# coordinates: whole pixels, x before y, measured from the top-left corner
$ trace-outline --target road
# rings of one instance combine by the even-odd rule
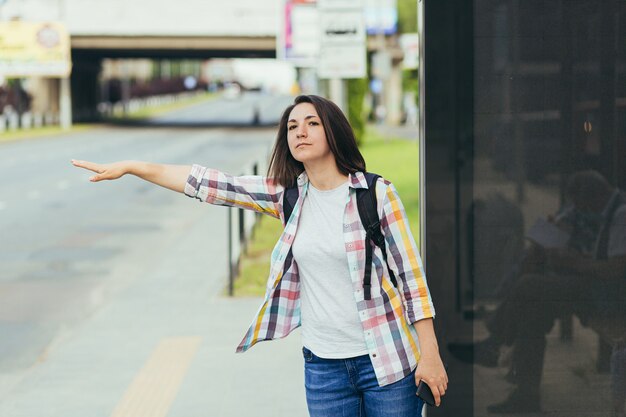
[[[233,352],[259,301],[246,302],[240,308],[221,297],[227,276],[226,247],[227,209],[204,204],[129,176],[113,182],[90,183],[89,174],[70,165],[70,158],[104,162],[131,159],[177,164],[199,163],[236,174],[250,173],[254,161],[266,161],[276,128],[249,128],[255,104],[260,107],[263,120],[268,124],[285,106],[285,98],[243,98],[236,100],[215,100],[162,116],[141,127],[101,126],[85,132],[1,144],[0,154],[0,417],[128,415],[120,412],[121,398],[132,378],[131,369],[139,369],[155,345],[185,334],[184,342],[210,339],[207,330],[227,332],[226,341],[215,341],[211,348]],[[235,329],[227,329],[218,321],[203,322],[210,314],[237,316],[244,309]],[[188,400],[180,405],[179,415],[200,415],[190,406],[207,407],[197,402],[188,389]],[[233,125],[240,123],[246,128],[197,128],[198,124],[219,119]],[[236,415],[238,409],[221,403],[219,415]],[[84,399],[77,403],[71,392],[82,389]],[[85,374],[101,373],[98,382],[86,380]],[[110,373],[93,365],[98,362],[106,363]],[[234,394],[215,392],[227,399]],[[152,417],[162,414],[145,411]],[[133,417],[145,415],[134,411]]]
[[[292,101],[291,97],[267,95],[259,92],[246,92],[237,97],[228,99],[225,98],[207,102],[201,106],[196,106],[179,111],[174,111],[151,121],[152,125],[163,126],[181,126],[188,127],[195,126],[204,127],[212,125],[235,126],[257,125],[270,126],[277,125],[281,112]]]

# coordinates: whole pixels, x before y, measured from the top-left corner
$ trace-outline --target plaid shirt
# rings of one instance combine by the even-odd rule
[[[398,279],[398,289],[391,282],[380,248],[374,246],[371,291],[371,300],[365,300],[362,287],[365,263],[365,232],[359,216],[356,198],[356,188],[368,188],[364,174],[358,172],[349,176],[350,196],[345,209],[343,234],[355,300],[363,328],[364,338],[380,387],[404,378],[416,367],[419,357],[417,333],[412,323],[425,318],[434,317],[434,309],[418,251],[410,231],[405,211],[395,188],[391,183],[381,178],[376,187],[377,205],[386,242],[389,264]],[[237,352],[244,352],[258,342],[284,337],[301,324],[300,303],[300,284],[298,268],[292,254],[291,247],[298,229],[298,220],[309,183],[305,172],[298,177],[299,197],[288,220],[283,217],[282,203],[283,187],[269,178],[258,176],[232,176],[220,171],[193,165],[185,187],[185,194],[208,203],[250,209],[280,219],[285,227],[272,252],[270,272],[264,300],[254,320],[237,348]]]

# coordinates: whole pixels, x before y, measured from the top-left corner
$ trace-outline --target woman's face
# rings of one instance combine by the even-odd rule
[[[296,160],[305,164],[329,161],[334,161],[334,157],[328,145],[324,128],[314,106],[310,103],[301,103],[296,105],[289,115],[288,119],[287,128],[288,143],[291,154]]]

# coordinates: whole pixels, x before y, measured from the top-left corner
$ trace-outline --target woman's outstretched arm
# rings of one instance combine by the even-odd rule
[[[122,161],[106,164],[100,164],[87,161],[75,160],[71,160],[72,165],[97,173],[90,178],[90,181],[97,182],[104,180],[115,180],[127,174],[135,175],[140,178],[168,189],[182,193],[185,191],[185,185],[191,169],[191,165],[170,165],[136,161]]]
[[[256,175],[246,176],[233,176],[218,170],[205,168],[198,165],[170,165],[136,161],[122,161],[106,164],[100,164],[87,161],[71,160],[73,165],[97,173],[89,178],[93,182],[117,179],[127,174],[131,174],[150,182],[211,204],[229,206],[252,210],[278,218],[282,215],[282,193],[284,188],[268,178]]]

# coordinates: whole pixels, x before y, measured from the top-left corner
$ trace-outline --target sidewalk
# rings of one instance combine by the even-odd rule
[[[284,340],[260,343],[244,354],[235,354],[235,349],[261,303],[260,298],[230,299],[221,295],[226,280],[225,209],[195,202],[181,195],[172,209],[172,220],[163,225],[165,232],[156,238],[164,240],[153,247],[145,243],[138,243],[137,253],[121,260],[117,279],[123,282],[137,265],[149,265],[129,284],[121,285],[103,307],[58,339],[32,369],[18,375],[0,375],[0,417],[170,417],[245,416],[290,417],[307,416],[299,330]]]
[[[393,138],[404,139],[408,140],[417,141],[419,136],[419,131],[417,126],[406,125],[404,124],[399,125],[381,124],[368,124],[366,129],[371,129],[377,132],[384,137],[389,138]]]
[[[542,413],[516,413],[515,416],[534,417],[550,416],[557,417],[610,417],[611,392],[610,377],[607,373],[599,373],[596,369],[598,336],[593,330],[581,326],[577,318],[573,320],[574,338],[571,342],[560,340],[558,324],[547,336],[547,346],[541,383]],[[511,348],[505,348],[497,368],[474,367],[474,417],[492,417],[507,416],[512,414],[495,414],[486,412],[487,406],[504,400],[515,386],[504,379],[510,365]],[[478,323],[478,333],[483,333],[482,323]],[[477,336],[481,339],[485,336]]]

